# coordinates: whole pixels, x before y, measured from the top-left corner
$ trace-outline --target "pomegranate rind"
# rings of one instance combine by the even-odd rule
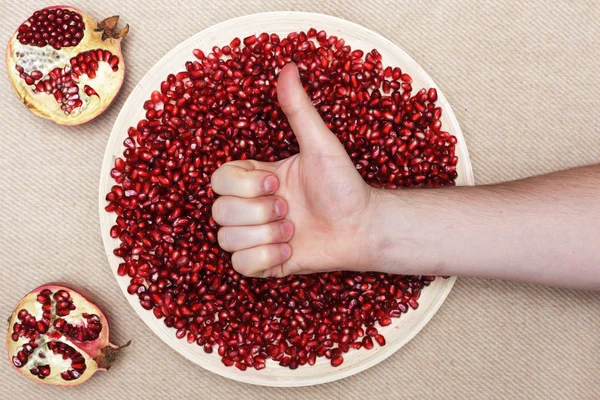
[[[109,327],[106,317],[98,307],[76,291],[68,287],[59,285],[43,285],[33,290],[21,299],[13,311],[9,321],[6,343],[8,358],[12,367],[20,373],[37,382],[45,384],[64,386],[73,386],[81,384],[91,377],[98,370],[107,369],[108,365],[105,365],[105,359],[106,348],[113,348],[117,346],[108,343]],[[54,293],[61,290],[69,292],[73,303],[77,305],[77,312],[95,314],[99,317],[103,328],[98,339],[88,342],[80,342],[63,335],[47,340],[46,342],[54,341],[66,343],[82,354],[86,362],[86,369],[79,378],[68,381],[59,376],[62,370],[54,368],[49,376],[42,380],[30,372],[29,368],[25,367],[19,368],[14,365],[13,358],[27,340],[20,337],[18,341],[12,340],[12,330],[15,323],[19,321],[18,314],[23,308],[33,315],[39,314],[39,304],[36,296],[47,289]]]
[[[17,64],[14,55],[16,46],[22,46],[17,38],[18,30],[11,36],[6,49],[5,57],[7,70],[12,87],[17,96],[32,113],[41,117],[51,120],[60,125],[75,126],[88,122],[101,114],[112,102],[120,90],[124,79],[125,71],[125,64],[120,45],[121,39],[103,38],[103,31],[96,31],[98,22],[78,9],[68,6],[53,6],[46,9],[66,9],[82,15],[85,25],[84,37],[76,46],[63,48],[59,51],[64,54],[68,60],[77,55],[86,51],[101,49],[109,51],[119,58],[118,70],[114,71],[104,62],[99,64],[99,69],[95,78],[91,79],[84,75],[80,76],[79,80],[80,94],[86,84],[93,87],[100,96],[89,96],[86,108],[80,112],[67,114],[61,109],[61,104],[57,102],[53,95],[44,93],[34,93],[32,86],[27,85],[15,68]],[[48,44],[41,49],[53,49]],[[63,66],[69,65],[67,61]]]

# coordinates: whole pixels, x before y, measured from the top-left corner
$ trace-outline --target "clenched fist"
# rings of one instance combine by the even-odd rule
[[[373,190],[362,179],[339,140],[327,127],[303,89],[296,66],[290,63],[281,70],[278,81],[278,100],[299,142],[300,153],[275,163],[246,160],[234,161],[223,165],[211,176],[212,189],[221,196],[213,205],[212,212],[214,220],[223,227],[218,231],[218,241],[222,248],[233,253],[232,262],[235,269],[245,275],[256,277],[279,277],[287,275],[344,269],[357,270],[365,268],[369,262],[368,249],[361,249],[369,244],[367,224]]]

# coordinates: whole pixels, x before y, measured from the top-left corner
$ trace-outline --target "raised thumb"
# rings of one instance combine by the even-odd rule
[[[348,156],[338,139],[328,128],[313,105],[305,91],[300,80],[298,70],[295,64],[289,63],[280,71],[277,86],[277,95],[279,104],[286,115],[290,125],[300,145],[300,152],[303,154],[319,155],[324,153],[331,154],[339,153]]]

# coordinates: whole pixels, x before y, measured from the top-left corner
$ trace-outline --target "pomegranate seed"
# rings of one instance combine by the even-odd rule
[[[427,97],[428,101],[433,103],[433,102],[437,101],[438,98],[437,91],[435,88],[430,88],[427,93]]]
[[[230,366],[234,365],[234,361],[231,358],[227,357],[222,357],[222,363],[226,366]]]
[[[342,356],[338,356],[331,359],[331,364],[333,367],[337,367],[341,365],[342,364],[344,360]]]
[[[362,345],[365,349],[369,350],[373,348],[373,342],[370,336],[365,336],[362,341]]]

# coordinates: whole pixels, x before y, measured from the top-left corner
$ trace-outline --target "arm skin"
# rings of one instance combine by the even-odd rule
[[[363,181],[340,142],[325,125],[304,91],[294,65],[286,65],[278,76],[278,100],[300,145],[300,153],[275,163],[242,160],[224,164],[211,177],[212,190],[221,195],[212,206],[214,220],[221,225],[218,235],[220,247],[232,253],[232,266],[241,273],[252,277],[271,277],[337,270],[368,270],[402,274],[451,275],[520,280],[533,283],[585,289],[600,289],[600,166],[585,167],[498,185],[408,190],[373,189]]]
[[[431,190],[378,191],[374,214],[371,241],[374,247],[373,268],[391,272],[467,276],[515,280],[547,285],[600,290],[600,165],[567,170],[528,179],[488,186],[444,188]]]

